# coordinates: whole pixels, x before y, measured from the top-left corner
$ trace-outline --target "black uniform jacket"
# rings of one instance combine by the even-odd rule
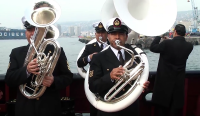
[[[178,37],[175,37],[171,40],[165,40],[163,41],[159,44],[161,37],[155,37],[155,38],[150,47],[151,52],[160,53],[160,56],[157,71],[154,87],[153,95],[152,99],[154,103],[165,107],[169,107],[172,99],[173,99],[174,103],[173,101],[172,107],[179,108],[183,107],[184,103],[184,86],[185,72],[186,62],[188,58],[189,55],[193,49],[193,45],[185,40],[185,38],[181,36],[176,36]]]
[[[89,62],[88,61],[88,56],[93,53],[96,52],[100,52],[101,50],[100,46],[99,46],[98,42],[94,42],[94,43],[86,45],[84,50],[82,54],[78,60],[77,63],[78,67],[82,67],[86,66]],[[107,39],[107,43],[109,46],[109,42]]]
[[[71,83],[73,79],[73,75],[69,69],[69,66],[67,62],[67,59],[64,52],[62,48],[61,49],[61,53],[53,73],[54,79],[54,81],[51,86],[47,88],[43,95],[38,99],[29,99],[22,95],[19,89],[17,89],[17,96],[16,103],[15,112],[16,116],[57,116],[61,115],[60,98],[60,92],[59,90],[63,89]],[[18,85],[24,84],[30,80],[32,73],[28,78],[27,75],[27,66],[23,66],[25,58],[26,57],[29,46],[28,44],[28,46],[24,46],[13,49],[10,55],[10,63],[5,78],[6,84],[11,87],[15,87],[17,88],[20,86]],[[45,54],[47,50],[51,49],[51,47],[47,47],[45,52]]]
[[[120,66],[120,63],[118,59],[114,53],[111,49],[112,48],[108,48],[108,49],[102,52],[101,52],[94,56],[93,57],[92,62],[91,60],[89,79],[89,89],[94,93],[98,93],[103,99],[104,97],[104,96],[109,90],[109,89],[115,85],[115,81],[111,81],[110,72],[114,69],[112,68],[116,68]],[[111,116],[109,115],[116,116],[129,116],[130,114],[136,116],[138,115],[138,101],[137,101],[127,108],[123,110],[118,112],[110,113],[100,111],[98,112],[98,116]],[[126,51],[125,54],[125,62],[129,61],[131,57]],[[126,45],[126,47],[133,50],[135,54],[137,54],[136,53],[130,45]],[[120,94],[122,94],[121,92]]]

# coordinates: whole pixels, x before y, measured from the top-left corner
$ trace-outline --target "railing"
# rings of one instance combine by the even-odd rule
[[[200,111],[197,110],[200,108],[200,90],[197,88],[200,88],[200,70],[196,70],[194,71],[186,71],[185,86],[185,103],[183,113],[184,115],[182,116],[200,115]],[[62,97],[67,97],[74,98],[75,102],[75,112],[78,113],[89,113],[89,107],[90,105],[86,97],[84,90],[84,78],[81,77],[78,73],[74,73],[73,83],[64,90],[62,90]],[[149,105],[148,101],[145,101],[145,96],[153,91],[154,84],[156,73],[156,71],[153,71],[149,72],[149,78],[148,80],[150,81],[149,90],[142,93],[139,99],[140,103],[140,115],[146,115],[153,116],[152,110],[153,112],[154,110],[153,105]],[[0,74],[0,89],[5,92],[3,100],[4,99],[3,101],[5,101],[4,104],[1,104],[0,102],[0,108],[1,108],[0,113],[0,115],[2,111],[6,112],[5,102],[9,101],[10,100],[15,99],[16,87],[15,89],[9,88],[6,85],[4,81],[5,74]]]

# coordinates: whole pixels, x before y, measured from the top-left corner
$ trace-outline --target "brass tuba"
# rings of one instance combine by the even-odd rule
[[[25,13],[25,18],[30,24],[35,26],[35,30],[34,34],[30,39],[31,42],[23,66],[25,66],[32,60],[36,57],[39,65],[40,65],[40,74],[37,75],[31,74],[31,81],[25,84],[20,85],[19,88],[22,94],[26,97],[30,99],[34,99],[39,97],[42,96],[46,89],[46,87],[42,85],[43,80],[45,76],[49,76],[52,75],[61,51],[59,43],[55,40],[59,37],[59,32],[57,28],[53,25],[52,24],[56,22],[60,15],[60,8],[59,8],[57,3],[52,0],[45,0],[41,1],[34,1],[34,3],[31,3]],[[46,48],[48,45],[52,45],[54,49],[52,54],[51,51],[46,55],[44,52]],[[39,8],[38,6],[42,4],[48,4],[48,7],[43,7]]]
[[[175,21],[176,17],[176,2],[173,0],[106,0],[103,6],[101,13],[102,22],[105,28],[108,20],[115,17],[120,17],[127,26],[131,29],[137,33],[137,36],[131,37],[129,43],[130,44],[134,44],[133,39],[138,39],[138,34],[142,34],[148,36],[153,36],[160,35],[164,33],[169,30]],[[89,89],[88,81],[89,77],[89,70],[87,71],[87,75],[85,79],[84,87],[86,96],[91,104],[98,109],[105,112],[114,112],[119,111],[127,107],[137,100],[143,90],[143,84],[148,80],[149,72],[149,65],[147,57],[141,49],[136,47],[135,45],[131,45],[134,50],[136,51],[137,55],[132,52],[132,50],[126,48],[120,45],[120,40],[115,41],[117,46],[129,53],[133,57],[122,67],[125,69],[125,73],[105,95],[103,98],[91,92]],[[126,88],[125,92],[124,90],[125,86]],[[123,94],[119,92],[123,91]]]

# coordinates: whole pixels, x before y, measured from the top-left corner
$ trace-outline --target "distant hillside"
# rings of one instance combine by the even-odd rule
[[[99,20],[101,19],[97,20],[99,19],[95,20],[83,21],[70,22],[66,22],[58,23],[62,26],[62,30],[65,31],[67,31],[67,27],[74,26],[81,26],[81,31],[89,31],[93,32],[94,31],[94,27],[93,29],[92,24],[98,21],[101,21]],[[192,21],[193,19],[193,15],[192,11],[180,11],[178,12],[177,13],[177,17],[176,21],[182,21],[180,20],[185,21]],[[199,18],[200,16],[200,9],[199,11]],[[168,17],[167,15],[166,18]]]
[[[184,20],[190,21],[193,20],[193,12],[191,11],[181,11],[177,12],[177,19],[175,20],[179,21]],[[200,9],[198,12],[198,16],[200,16]]]
[[[62,30],[64,31],[67,31],[67,28],[71,26],[80,26],[81,27],[81,31],[89,31],[93,32],[94,31],[94,27],[93,29],[92,24],[98,21],[101,21],[99,20],[91,20],[89,21],[80,21],[72,22],[68,22],[58,23],[62,26]]]

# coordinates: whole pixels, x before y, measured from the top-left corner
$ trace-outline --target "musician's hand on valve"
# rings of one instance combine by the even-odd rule
[[[92,61],[92,59],[93,55],[98,53],[96,52],[93,53],[89,55],[91,56],[89,56]]]
[[[110,75],[111,79],[115,80],[119,80],[120,79],[120,75],[121,77],[125,72],[125,71],[122,66],[117,67],[119,68],[115,68],[111,71]]]
[[[151,82],[147,81],[143,84],[144,91],[143,92],[148,89],[148,87],[150,83]]]
[[[39,71],[40,67],[39,69],[39,64],[37,63],[37,59],[36,58],[34,59],[30,62],[28,63],[27,68],[28,73],[37,74],[41,73]]]
[[[52,76],[45,76],[43,80],[43,85],[47,87],[50,87],[52,84],[54,80],[54,77]]]

